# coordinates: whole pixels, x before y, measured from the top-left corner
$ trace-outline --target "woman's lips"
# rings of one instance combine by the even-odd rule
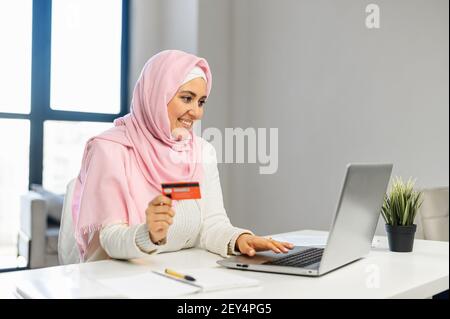
[[[178,119],[178,120],[184,128],[189,129],[192,127],[193,121],[191,120],[182,119]]]

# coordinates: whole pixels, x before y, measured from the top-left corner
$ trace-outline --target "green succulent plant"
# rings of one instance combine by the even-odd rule
[[[394,226],[408,226],[413,224],[418,210],[422,204],[422,192],[414,190],[415,181],[409,179],[407,183],[404,183],[402,179],[397,176],[393,181],[390,193],[385,195],[382,207],[381,212],[386,224]]]

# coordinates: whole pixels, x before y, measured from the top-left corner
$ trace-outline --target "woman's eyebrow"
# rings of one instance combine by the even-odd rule
[[[183,90],[185,91],[181,91],[178,93],[187,93],[193,96],[194,97],[198,96],[193,92],[188,90]]]
[[[193,96],[194,97],[198,96],[197,95],[197,94],[193,92],[188,90],[183,90],[185,91],[181,91],[178,93],[187,93]],[[204,96],[201,98],[205,98],[208,96]]]

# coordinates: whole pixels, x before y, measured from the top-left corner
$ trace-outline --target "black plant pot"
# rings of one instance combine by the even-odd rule
[[[417,226],[415,224],[407,226],[394,226],[386,224],[385,226],[387,233],[388,241],[390,250],[396,252],[410,252],[413,250],[414,238]]]

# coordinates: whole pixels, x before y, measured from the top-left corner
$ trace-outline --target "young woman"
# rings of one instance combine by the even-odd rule
[[[242,253],[253,257],[255,251],[272,250],[277,253],[288,251],[293,245],[257,236],[250,231],[232,226],[224,208],[214,147],[194,134],[192,128],[194,122],[201,119],[204,113],[204,105],[211,89],[211,74],[207,60],[181,51],[167,50],[154,55],[145,65],[134,89],[130,114],[114,120],[114,127],[87,142],[79,175],[76,182],[72,208],[76,239],[82,262],[109,258],[128,259],[192,247],[200,247],[223,256]],[[195,181],[200,183],[202,199],[175,201],[161,194],[161,182]],[[205,161],[206,157],[214,159]]]

